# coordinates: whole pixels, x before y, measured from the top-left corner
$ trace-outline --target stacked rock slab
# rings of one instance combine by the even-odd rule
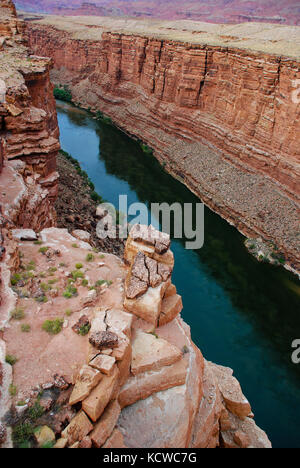
[[[95,308],[89,336],[90,347],[87,357],[87,364],[83,366],[78,374],[69,402],[71,406],[81,404],[81,410],[61,434],[61,438],[55,446],[58,448],[80,444],[88,439],[90,445],[100,448],[113,433],[121,411],[120,405],[117,400],[120,388],[128,378],[130,372],[131,358],[131,331],[133,316],[122,310],[112,309],[108,310]]]
[[[145,401],[160,392],[178,388],[184,416],[184,425],[167,445],[177,444],[187,446],[195,413],[203,395],[202,386],[203,359],[199,350],[194,347],[182,327],[181,323],[174,320],[182,308],[181,298],[176,294],[176,289],[171,283],[171,276],[174,264],[174,258],[170,248],[170,237],[160,233],[151,226],[134,226],[127,241],[125,259],[128,269],[125,285],[126,293],[124,303],[128,305],[127,309],[115,309],[95,308],[89,334],[89,347],[86,364],[79,370],[69,402],[70,405],[80,409],[76,416],[61,434],[61,439],[57,441],[56,447],[80,447],[83,440],[89,441],[88,446],[117,448],[129,446],[125,441],[129,432],[118,424],[123,411],[141,401]],[[161,336],[157,335],[159,323],[162,319],[171,326]],[[142,305],[133,306],[140,297],[143,304],[149,304],[144,315]],[[131,294],[132,302],[127,300],[126,294]],[[129,313],[130,304],[136,313]],[[190,346],[191,353],[183,353]],[[191,402],[188,393],[192,392],[193,398]],[[153,446],[157,446],[158,441],[153,441]],[[174,335],[174,340],[170,339],[169,335]],[[189,389],[194,381],[194,388]],[[143,254],[143,249],[149,254]],[[172,419],[172,413],[167,416]]]
[[[174,256],[170,249],[170,240],[169,236],[156,230],[151,226],[145,226],[135,225],[131,231],[126,245],[125,254],[125,263],[130,266],[126,280],[125,287],[125,296],[124,307],[129,311],[147,322],[151,323],[155,327],[164,325],[174,320],[177,315],[179,315],[183,307],[181,298],[176,292],[176,288],[171,281],[171,277],[174,265]]]

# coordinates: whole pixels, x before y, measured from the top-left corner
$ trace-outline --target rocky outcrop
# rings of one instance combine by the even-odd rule
[[[148,23],[134,24],[120,20],[93,19],[93,25],[88,22],[51,17],[40,21],[28,23],[30,44],[35,53],[46,53],[54,59],[53,79],[56,83],[69,85],[76,102],[83,106],[101,110],[112,118],[116,124],[154,148],[156,157],[164,164],[167,170],[182,181],[209,206],[235,226],[248,237],[272,240],[285,255],[287,263],[299,271],[300,254],[297,239],[297,220],[299,216],[299,133],[299,103],[296,99],[294,85],[299,78],[299,56],[288,39],[274,43],[271,30],[257,32],[252,36],[239,29],[236,37],[230,36],[229,31],[210,33],[201,31],[200,24],[184,31],[175,23],[169,31],[165,22],[158,23],[152,32]],[[286,28],[282,31],[283,37],[293,33]],[[283,47],[287,55],[282,55]]]
[[[181,306],[161,324],[149,317],[149,306],[154,307],[152,301],[139,309],[138,315],[129,311],[127,305],[127,284],[135,273],[134,266],[141,255],[158,264],[167,265],[153,259],[153,253],[144,254],[145,246],[164,243],[167,250],[159,254],[164,260],[173,258],[168,237],[147,226],[135,227],[126,243],[125,257],[127,266],[116,256],[94,252],[89,244],[78,240],[62,229],[50,228],[38,233],[39,245],[32,239],[32,232],[16,230],[13,235],[18,239],[22,262],[14,278],[14,290],[18,297],[15,310],[24,310],[24,317],[14,317],[3,333],[9,355],[18,358],[13,367],[13,387],[16,391],[11,397],[10,403],[24,402],[24,406],[18,417],[14,416],[15,424],[19,424],[27,410],[38,405],[44,409],[33,424],[40,428],[27,442],[35,446],[50,442],[57,448],[73,447],[122,448],[140,447],[147,448],[160,448],[271,447],[266,434],[256,426],[250,406],[231,370],[205,361],[200,351],[192,342],[189,328],[180,317]],[[162,293],[162,309],[165,300],[176,295],[176,290],[172,288]],[[55,332],[45,328],[45,319],[56,321],[58,327]],[[26,321],[29,333],[21,333],[20,324]],[[86,306],[86,298],[93,290],[93,299]],[[13,420],[10,410],[2,421]],[[45,271],[52,272],[49,282],[45,279]],[[82,269],[71,271],[80,260]],[[33,268],[30,275],[26,274],[29,265]],[[15,445],[19,443],[14,429]],[[166,282],[171,283],[170,270]],[[87,262],[87,253],[94,257]],[[38,294],[43,295],[43,300],[37,300]],[[36,349],[32,355],[32,342]],[[60,408],[59,412],[53,410],[54,406]],[[65,291],[73,292],[70,298]],[[97,280],[101,271],[102,281]]]

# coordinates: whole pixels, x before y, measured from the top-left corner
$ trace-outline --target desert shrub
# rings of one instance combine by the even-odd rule
[[[28,409],[27,413],[31,420],[34,421],[35,421],[41,417],[44,413],[44,408],[40,405],[39,401],[36,401],[32,407]]]
[[[23,308],[19,307],[16,307],[11,313],[11,318],[14,320],[23,320],[25,317],[25,313]]]
[[[14,384],[10,384],[9,389],[9,394],[12,396],[16,396],[17,392],[17,388]]]
[[[94,255],[90,253],[88,255],[87,253],[86,260],[87,262],[91,262],[94,261]]]
[[[24,423],[20,423],[13,428],[12,438],[15,446],[20,448],[25,447],[30,447],[30,444],[29,439],[33,436],[34,430],[32,424],[28,422],[22,422]]]
[[[6,355],[5,362],[12,366],[15,365],[18,360],[15,356],[11,355]]]
[[[70,284],[66,289],[63,294],[63,297],[67,299],[71,299],[72,297],[76,296],[78,292],[76,288]]]
[[[84,279],[84,273],[80,270],[76,270],[71,273],[72,277],[75,281],[78,279]]]
[[[79,329],[78,333],[82,336],[86,336],[89,332],[91,328],[91,325],[89,324],[85,324],[87,325],[82,325]]]
[[[46,254],[49,249],[49,247],[42,247],[39,249],[39,253]]]
[[[52,335],[55,335],[61,332],[63,326],[64,320],[60,318],[58,318],[54,320],[47,320],[43,323],[42,328],[43,330]]]
[[[17,285],[22,278],[21,275],[16,273],[17,274],[14,274],[11,278],[11,285],[13,286]]]

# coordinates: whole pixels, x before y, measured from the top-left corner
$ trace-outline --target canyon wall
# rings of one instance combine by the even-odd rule
[[[16,209],[10,218],[15,224],[38,229],[53,225],[55,221],[55,213],[53,207],[53,203],[57,195],[57,186],[56,157],[59,147],[58,138],[59,134],[53,92],[53,86],[50,81],[51,59],[38,57],[30,55],[23,35],[24,29],[24,23],[17,19],[13,3],[9,1],[2,1],[0,5],[1,19],[1,24],[5,24],[5,30],[1,30],[1,51],[0,76],[2,89],[0,107],[0,116],[1,120],[0,135],[1,145],[0,156],[2,170],[7,172],[15,170],[22,176],[23,194],[15,194],[16,200]],[[10,200],[5,200],[8,194],[3,192],[9,187],[9,179],[6,183],[2,180],[1,187],[3,191],[1,200],[2,214],[8,217]]]
[[[149,22],[144,24],[145,36],[142,35],[143,23],[135,24],[98,18],[91,22],[83,19],[49,17],[42,21],[28,21],[28,35],[32,51],[49,55],[54,61],[53,81],[57,84],[69,85],[75,102],[84,107],[102,111],[111,117],[117,125],[149,144],[155,151],[156,156],[170,172],[181,180],[213,209],[233,224],[245,235],[274,241],[285,254],[287,262],[298,272],[300,255],[297,237],[297,221],[299,214],[299,167],[300,106],[296,86],[300,77],[299,59],[296,38],[294,44],[282,38],[298,31],[281,30],[281,39],[275,41],[270,29],[263,29],[264,40],[259,28],[252,37],[248,35],[239,29],[239,48],[228,45],[237,42],[237,36],[230,37],[230,33],[204,36],[219,46],[205,44],[198,29],[187,31],[178,25],[161,22],[151,35]],[[286,50],[291,56],[279,55]]]

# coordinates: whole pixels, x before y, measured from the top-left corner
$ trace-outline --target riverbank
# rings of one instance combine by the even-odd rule
[[[96,235],[96,228],[98,220],[96,216],[96,208],[101,201],[101,197],[97,196],[93,184],[89,181],[86,173],[80,169],[79,163],[71,158],[66,152],[60,151],[57,158],[57,168],[60,178],[59,177],[58,197],[55,204],[57,216],[57,226],[60,228],[66,228],[71,233],[75,230],[83,230],[88,232],[91,236],[91,244],[96,248],[104,252],[114,254],[121,258],[124,250],[124,241],[119,239],[99,239]]]

